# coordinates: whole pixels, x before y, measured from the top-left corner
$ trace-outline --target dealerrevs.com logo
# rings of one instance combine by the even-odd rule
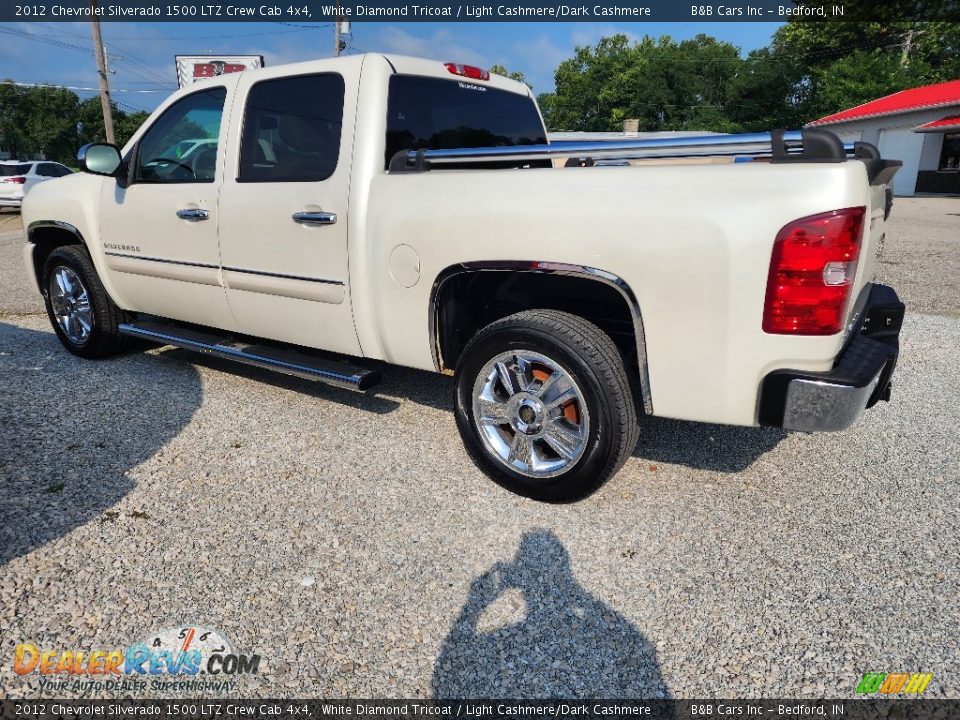
[[[884,695],[903,694],[919,695],[924,693],[933,677],[933,673],[901,673],[867,673],[863,675],[855,690],[855,694],[880,694]]]
[[[70,680],[77,680],[85,676],[100,682],[83,683],[92,689],[119,690],[146,689],[146,683],[136,683],[132,689],[127,680],[151,679],[171,676],[185,678],[204,676],[213,679],[259,673],[260,654],[236,654],[231,644],[220,631],[198,626],[180,626],[163,629],[123,649],[70,650],[42,649],[31,643],[17,644],[14,655],[14,672],[20,676],[41,675],[41,690],[51,684],[51,676],[67,682],[56,682],[56,689],[84,689],[70,684]],[[198,684],[151,682],[153,689],[202,689]]]

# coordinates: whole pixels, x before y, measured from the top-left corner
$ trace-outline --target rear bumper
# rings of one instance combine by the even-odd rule
[[[19,207],[22,205],[23,197],[22,196],[14,197],[8,197],[0,196],[0,207]]]
[[[831,370],[824,372],[813,372],[794,370],[777,370],[767,375],[760,386],[759,424],[803,431],[838,431],[850,427],[864,411],[880,400],[890,400],[891,378],[897,363],[899,348],[898,341],[905,307],[891,287],[876,284],[871,287],[869,297],[857,325]]]

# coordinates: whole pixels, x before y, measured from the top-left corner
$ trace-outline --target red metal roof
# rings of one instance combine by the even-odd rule
[[[960,115],[947,116],[938,120],[932,121],[914,128],[914,132],[942,132],[956,129],[960,129]]]
[[[951,81],[904,90],[810,122],[807,126],[812,126],[845,122],[932,108],[954,105],[960,105],[960,80]]]

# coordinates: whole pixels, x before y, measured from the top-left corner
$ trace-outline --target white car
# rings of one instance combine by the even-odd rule
[[[36,184],[59,177],[72,174],[72,170],[59,163],[48,161],[1,161],[0,166],[0,208],[7,207],[19,208],[28,191]]]
[[[218,143],[217,139],[198,139],[192,139],[182,140],[163,153],[163,157],[173,160],[182,160],[198,152],[198,150],[211,150],[215,151]]]

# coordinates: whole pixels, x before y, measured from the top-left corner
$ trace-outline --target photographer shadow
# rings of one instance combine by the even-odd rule
[[[512,563],[498,563],[473,581],[467,601],[443,645],[435,664],[431,688],[436,699],[455,698],[669,698],[652,645],[628,620],[581,587],[573,576],[567,551],[557,536],[547,529],[525,532]]]

